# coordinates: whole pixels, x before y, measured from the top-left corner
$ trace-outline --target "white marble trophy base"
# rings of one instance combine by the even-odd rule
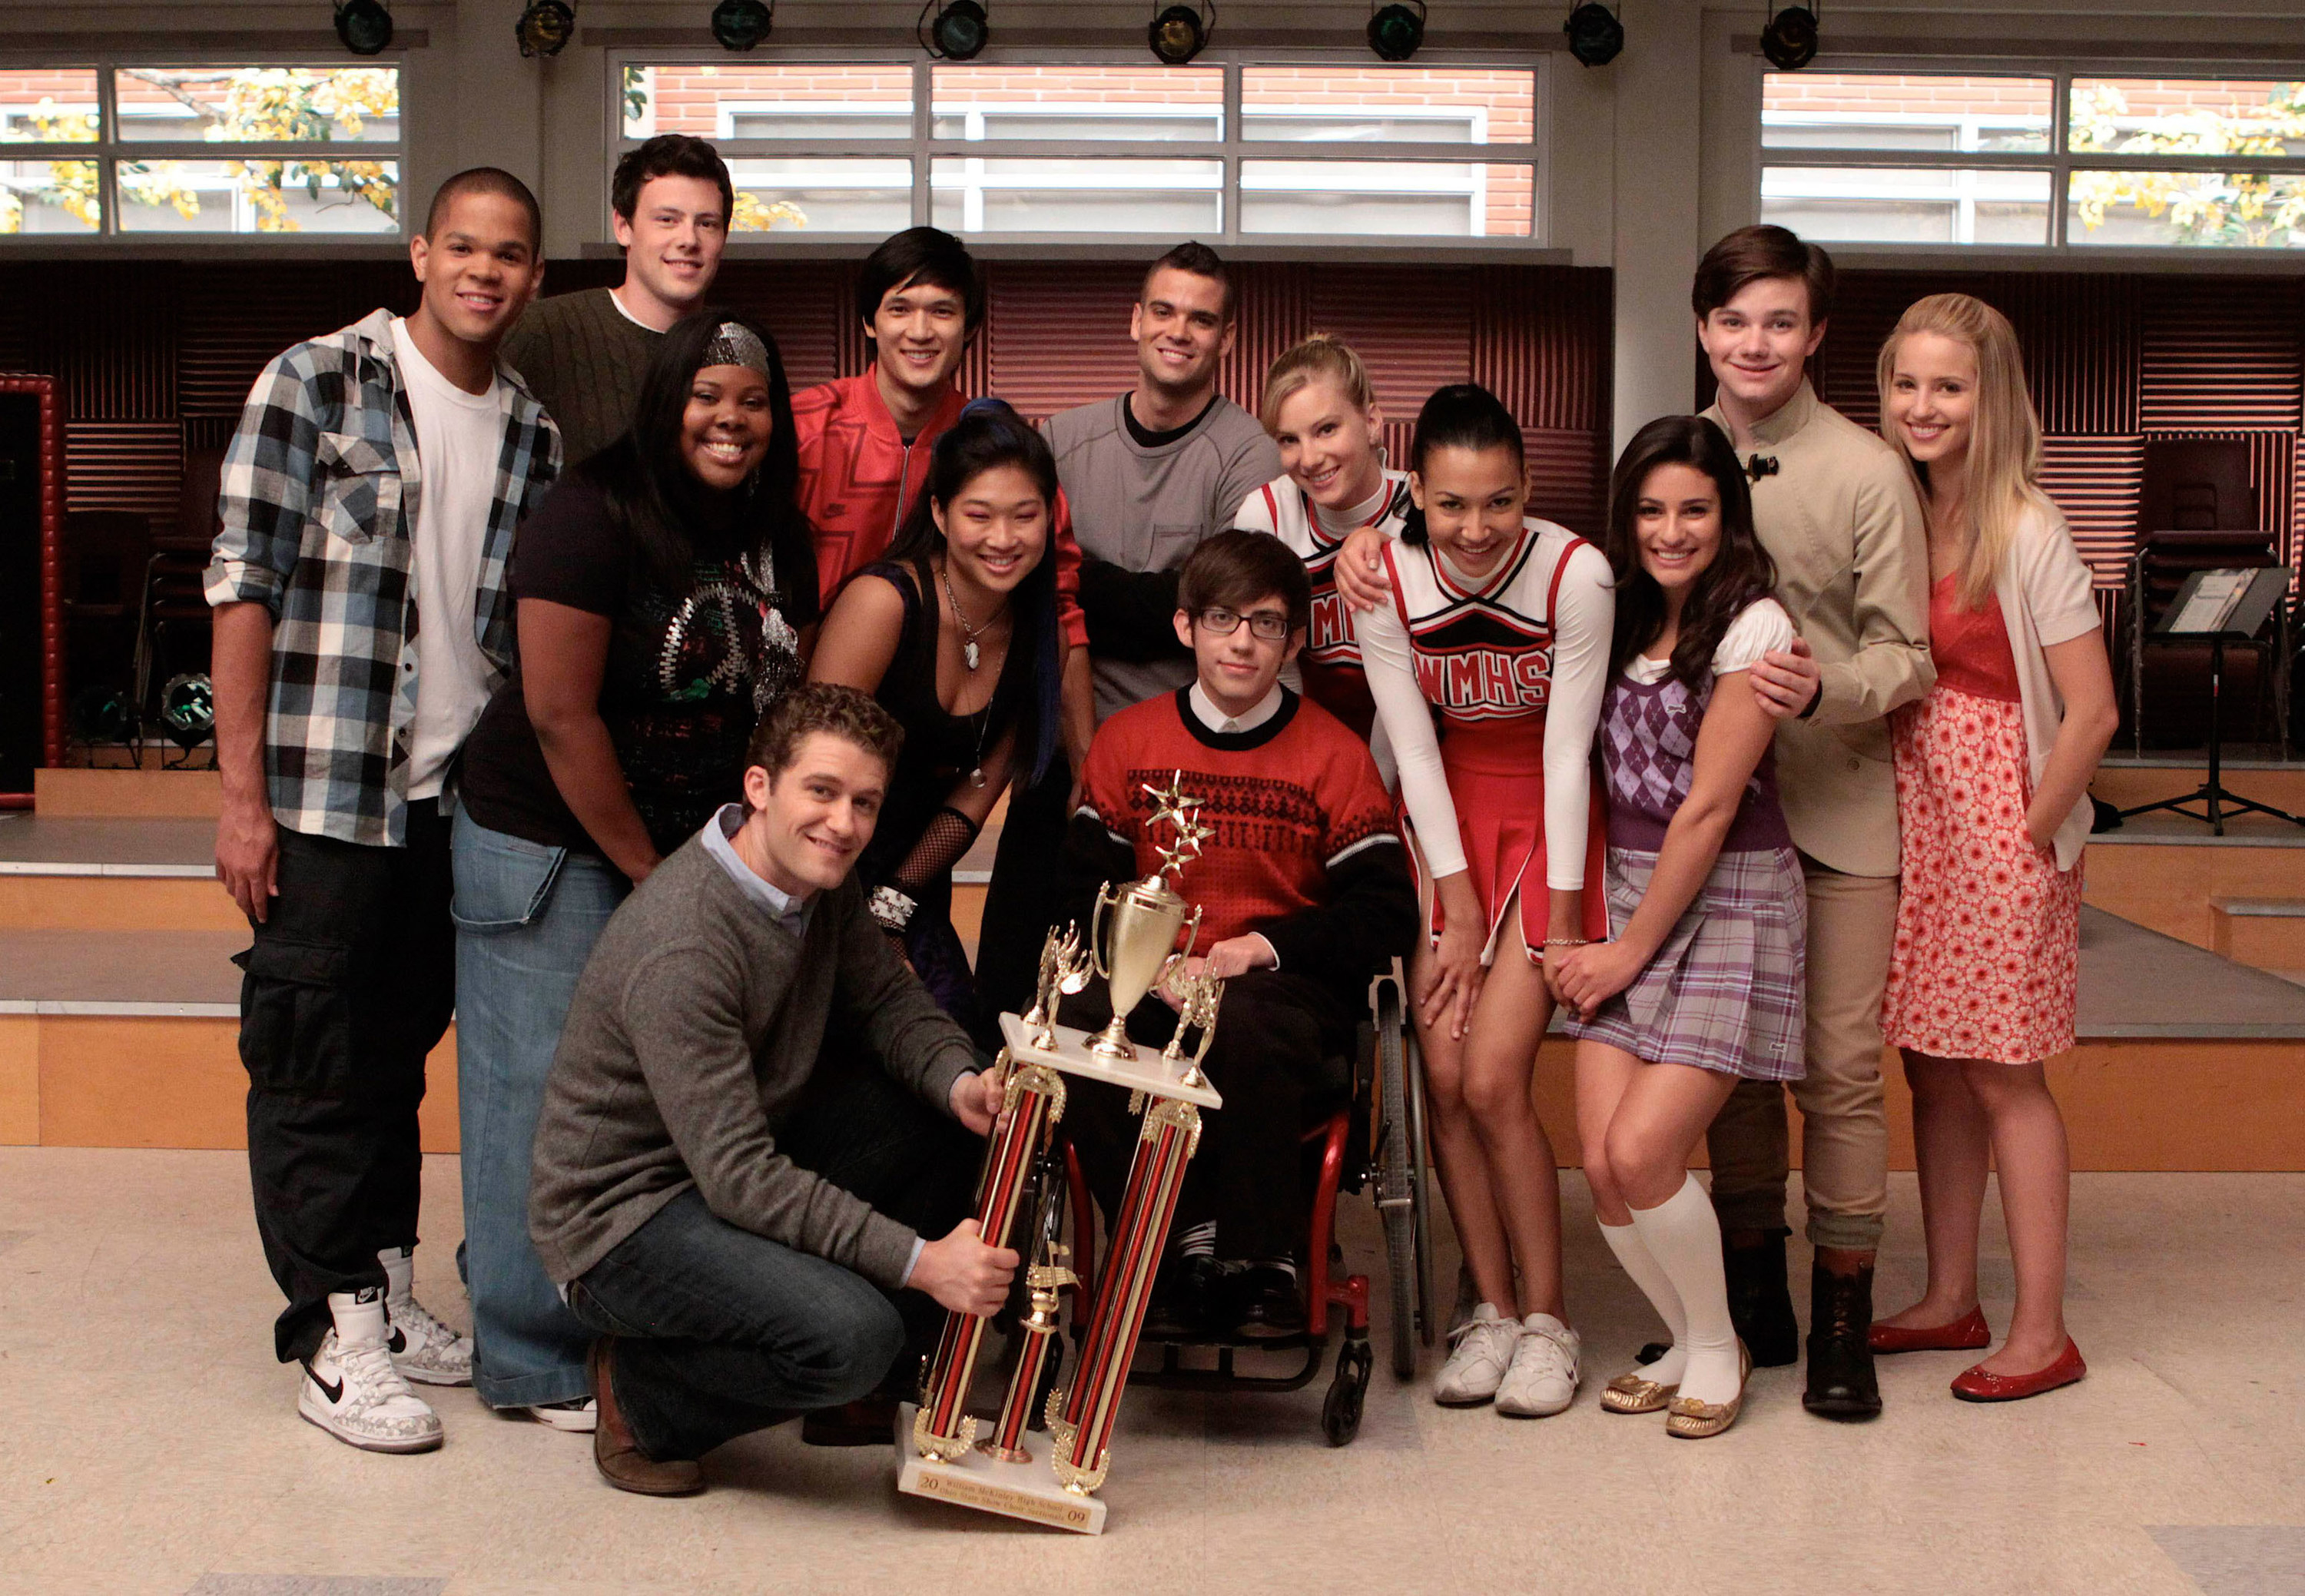
[[[1181,1069],[1172,1069],[1157,1047],[1137,1044],[1134,1061],[1111,1060],[1092,1052],[1096,1034],[1060,1023],[1055,1026],[1056,1046],[1050,1050],[1033,1046],[1027,1039],[1030,1032],[1017,1014],[1003,1012],[999,1019],[1012,1058],[1018,1063],[1042,1063],[1070,1075],[1110,1082],[1125,1089],[1188,1102],[1211,1110],[1222,1107],[1221,1094],[1205,1082],[1189,1087],[1181,1081]]]
[[[1030,1461],[1004,1464],[974,1448],[954,1464],[921,1457],[912,1438],[916,1405],[907,1403],[899,1407],[896,1436],[900,1491],[1085,1534],[1101,1534],[1105,1527],[1106,1505],[1095,1497],[1070,1493],[1056,1481],[1050,1464],[1050,1437],[1029,1431],[1021,1438]]]

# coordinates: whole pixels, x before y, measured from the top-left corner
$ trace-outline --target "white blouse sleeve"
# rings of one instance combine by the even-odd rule
[[[1789,615],[1775,599],[1765,597],[1755,602],[1737,615],[1726,628],[1714,657],[1713,670],[1717,677],[1748,670],[1769,652],[1789,649],[1797,635]]]
[[[1584,888],[1589,817],[1591,757],[1608,675],[1613,622],[1613,590],[1611,568],[1599,549],[1582,542],[1571,547],[1554,597],[1552,688],[1544,738],[1544,831],[1548,888],[1563,892]]]
[[[1397,761],[1399,783],[1428,873],[1435,879],[1460,873],[1467,868],[1456,812],[1441,759],[1430,706],[1416,680],[1408,632],[1396,610],[1383,604],[1353,618],[1368,686],[1378,712],[1378,719]]]

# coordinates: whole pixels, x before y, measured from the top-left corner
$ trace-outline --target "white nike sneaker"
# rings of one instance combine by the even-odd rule
[[[1436,1374],[1433,1387],[1434,1401],[1443,1405],[1460,1406],[1478,1405],[1494,1398],[1523,1333],[1519,1321],[1500,1317],[1493,1302],[1477,1303],[1471,1318],[1450,1333],[1457,1344]]]
[[[413,1256],[410,1249],[386,1249],[378,1254],[387,1271],[388,1282],[384,1304],[389,1326],[388,1344],[394,1363],[407,1379],[435,1386],[469,1386],[472,1382],[473,1344],[472,1338],[459,1334],[417,1302],[413,1293]]]
[[[1522,1334],[1495,1396],[1496,1412],[1513,1417],[1544,1417],[1559,1413],[1571,1405],[1580,1379],[1581,1340],[1578,1333],[1550,1315],[1532,1312],[1522,1322]]]
[[[443,1427],[438,1415],[412,1391],[394,1365],[388,1350],[382,1294],[370,1288],[357,1293],[329,1293],[329,1304],[335,1321],[316,1353],[306,1362],[298,1400],[299,1415],[353,1447],[375,1452],[403,1454],[434,1450],[443,1444]]]

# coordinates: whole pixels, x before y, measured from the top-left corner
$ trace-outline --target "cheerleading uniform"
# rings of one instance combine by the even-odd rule
[[[1233,522],[1235,529],[1276,535],[1305,561],[1314,600],[1307,638],[1298,658],[1306,694],[1367,739],[1374,730],[1375,707],[1367,687],[1351,608],[1335,586],[1334,564],[1348,537],[1365,525],[1397,539],[1413,507],[1405,472],[1385,470],[1373,512],[1340,526],[1329,520],[1294,479],[1285,474],[1251,492],[1241,504]]]
[[[1549,922],[1548,890],[1579,890],[1603,872],[1603,828],[1590,757],[1606,682],[1614,610],[1611,571],[1601,551],[1560,525],[1533,518],[1484,577],[1467,577],[1430,542],[1393,542],[1384,550],[1394,602],[1356,618],[1366,679],[1399,764],[1401,799],[1435,939],[1443,927],[1431,882],[1467,869],[1487,922],[1484,963],[1493,958],[1507,904],[1518,896],[1521,943],[1533,961],[1538,960]],[[1584,935],[1606,937],[1605,909],[1598,892],[1586,895]]]

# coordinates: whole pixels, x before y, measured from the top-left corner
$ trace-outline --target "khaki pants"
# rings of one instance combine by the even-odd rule
[[[1804,1182],[1808,1208],[1807,1239],[1816,1246],[1863,1250],[1878,1249],[1886,1205],[1886,1141],[1881,1065],[1881,1009],[1896,923],[1899,883],[1892,877],[1858,877],[1831,870],[1803,855],[1807,897],[1806,1079],[1790,1086],[1804,1119]],[[1789,1165],[1788,1125],[1780,1083],[1747,1080],[1739,1084],[1707,1132],[1714,1204],[1722,1229],[1773,1229],[1783,1226]]]

